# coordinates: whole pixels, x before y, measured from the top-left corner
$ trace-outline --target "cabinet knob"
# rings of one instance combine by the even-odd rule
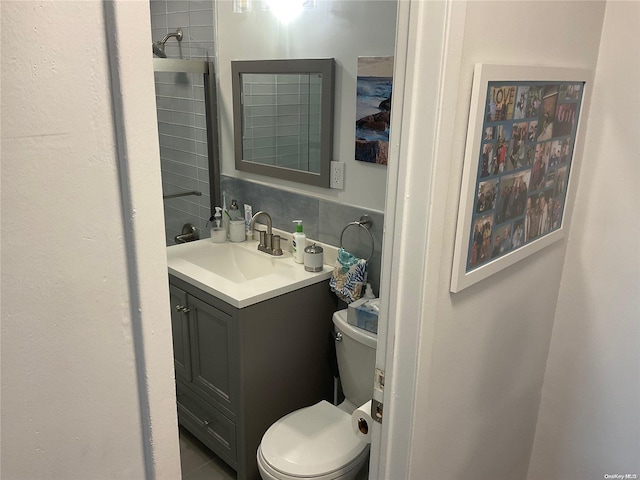
[[[176,311],[180,312],[181,311],[186,307],[183,306],[178,304],[178,305],[175,306]]]
[[[182,311],[182,313],[188,314],[191,310],[189,308],[185,307],[183,307],[181,311]]]
[[[207,420],[205,420],[204,423],[205,426],[209,426],[211,422]]]

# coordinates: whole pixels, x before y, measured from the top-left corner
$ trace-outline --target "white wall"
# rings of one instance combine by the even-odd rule
[[[640,214],[640,193],[638,189],[640,162],[637,134],[640,129],[640,35],[640,2],[611,2],[607,4],[582,170],[562,278],[529,475],[530,480],[562,479],[567,480],[602,479],[607,474],[640,474]]]
[[[300,17],[288,25],[281,25],[270,12],[261,10],[259,2],[252,2],[255,8],[254,12],[241,14],[233,13],[231,0],[217,1],[216,17],[218,44],[219,99],[221,164],[222,174],[256,181],[304,194],[384,212],[387,167],[359,162],[354,159],[355,143],[355,106],[357,67],[357,56],[390,56],[394,54],[395,37],[396,1],[375,0],[317,1],[317,9],[304,11]],[[233,142],[231,71],[230,60],[244,60],[294,58],[336,58],[336,97],[334,119],[334,160],[346,163],[344,190],[332,190],[236,171]]]
[[[394,319],[402,333],[395,346],[396,353],[419,337],[414,399],[409,388],[394,393],[390,401],[401,403],[397,410],[414,408],[407,478],[460,479],[525,479],[527,473],[565,252],[565,242],[559,242],[455,295],[449,292],[473,65],[478,63],[526,64],[595,69],[605,4],[601,2],[491,2],[475,1],[467,3],[465,13],[454,18],[446,45],[450,72],[459,68],[459,78],[440,78],[440,98],[444,99],[438,125],[431,127],[428,119],[414,114],[408,141],[407,171],[399,177],[400,191],[407,204],[430,205],[426,244],[395,252],[400,262],[399,279],[421,274],[423,287],[417,322],[412,316]],[[433,69],[424,43],[434,26],[425,6],[416,7],[417,21],[412,27],[419,47],[408,61],[414,71],[410,105],[429,104],[433,92],[422,91],[416,86],[433,83]],[[420,161],[433,163],[433,177],[426,195]],[[413,222],[410,231],[418,234],[422,227],[419,216],[411,215],[403,219]],[[435,146],[425,142],[432,127],[437,131]],[[421,249],[427,252],[424,264],[415,265]],[[404,284],[400,287],[411,291],[415,286]],[[465,6],[453,1],[455,11]],[[415,332],[404,332],[415,324]],[[449,112],[455,108],[455,120]]]
[[[1,2],[2,11],[2,375],[2,479],[151,479],[155,469],[158,478],[180,478],[166,273],[164,254],[160,178],[154,110],[148,7],[144,2],[117,2],[106,8],[115,15],[107,27],[103,2]],[[106,38],[108,31],[119,64],[118,119],[114,119]],[[116,145],[114,127],[117,121],[120,134]]]

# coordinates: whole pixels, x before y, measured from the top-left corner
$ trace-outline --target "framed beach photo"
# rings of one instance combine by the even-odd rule
[[[390,121],[392,94],[394,56],[385,57],[358,57],[357,72],[356,115],[355,148],[355,160],[386,166],[388,162]]]
[[[454,253],[451,292],[458,292],[538,251],[563,237],[571,209],[571,192],[575,187],[573,179],[581,149],[588,90],[593,75],[589,70],[543,67],[526,67],[479,64],[475,67]]]

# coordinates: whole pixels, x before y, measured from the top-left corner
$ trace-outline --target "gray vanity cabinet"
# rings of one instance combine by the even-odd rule
[[[324,281],[241,309],[236,308],[174,276],[169,275],[170,286],[179,423],[197,437],[215,453],[237,471],[239,480],[260,479],[256,463],[256,451],[263,434],[270,425],[286,414],[324,399],[332,400],[332,314],[337,308],[336,296],[329,292],[328,282]]]

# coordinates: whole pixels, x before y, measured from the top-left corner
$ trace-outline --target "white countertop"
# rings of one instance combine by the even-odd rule
[[[167,247],[167,257],[169,273],[210,294],[238,308],[242,308],[329,279],[333,270],[333,265],[327,265],[326,261],[335,261],[335,247],[322,245],[325,250],[325,266],[321,272],[307,272],[302,264],[295,263],[289,250],[288,241],[282,243],[283,255],[276,257],[257,250],[258,241],[253,240],[237,243],[214,243],[208,238],[201,240]]]

